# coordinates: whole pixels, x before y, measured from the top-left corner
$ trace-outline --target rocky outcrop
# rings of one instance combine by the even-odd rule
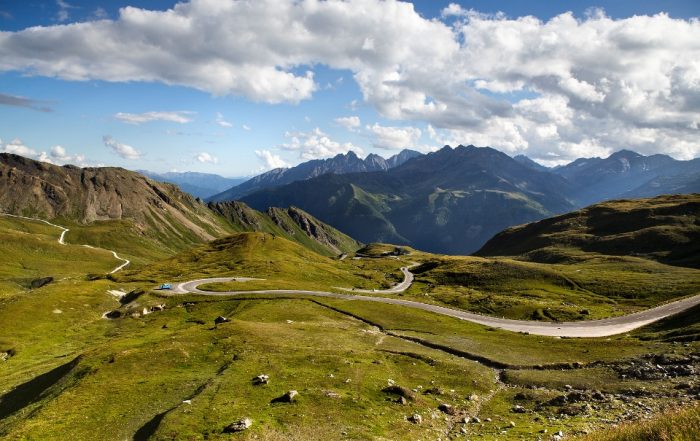
[[[117,220],[127,219],[132,221],[139,232],[162,236],[175,236],[182,239],[185,235],[197,237],[201,240],[210,240],[226,232],[213,213],[190,195],[183,192],[175,185],[153,181],[138,173],[115,167],[83,168],[72,166],[58,166],[33,160],[12,154],[2,153],[0,157],[0,211],[12,214],[30,216],[48,219],[63,217],[82,224],[89,224],[96,221]]]

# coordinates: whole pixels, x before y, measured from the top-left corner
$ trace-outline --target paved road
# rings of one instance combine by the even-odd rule
[[[66,245],[65,238],[66,233],[71,230],[62,226],[55,224],[43,219],[14,215],[6,213],[0,213],[0,215],[11,217],[24,219],[29,220],[42,222],[51,226],[61,229],[62,231],[58,240],[59,244]],[[112,253],[115,259],[125,262],[118,266],[109,273],[112,274],[119,271],[131,263],[129,260],[122,258],[113,250],[105,250]],[[99,248],[89,245],[81,245],[88,248],[97,249],[102,249],[104,248]]]
[[[409,267],[405,267],[399,268],[404,275],[404,280],[396,285],[388,289],[382,290],[375,289],[371,290],[364,289],[348,288],[337,288],[346,291],[365,293],[392,294],[399,293],[403,292],[410,287],[414,279],[414,275],[410,272],[409,268],[418,265],[414,264]]]
[[[257,294],[286,296],[295,295],[325,297],[347,300],[373,302],[398,305],[436,313],[487,326],[517,332],[525,332],[529,334],[556,337],[605,337],[625,333],[683,311],[700,304],[700,295],[684,299],[632,314],[608,319],[561,323],[526,321],[497,318],[414,301],[388,297],[378,297],[317,291],[299,290],[268,290],[213,292],[197,289],[200,284],[251,280],[244,278],[211,278],[190,281],[177,284],[172,292],[176,294],[193,293],[210,296],[231,296]],[[400,286],[404,291],[411,283],[414,277],[407,268],[401,268],[407,278],[393,290]]]

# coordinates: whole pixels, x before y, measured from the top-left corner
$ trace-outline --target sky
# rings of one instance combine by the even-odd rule
[[[155,171],[197,171],[237,177],[353,151],[362,157],[372,152],[388,158],[405,147],[426,152],[448,145],[492,146],[512,156],[524,154],[546,165],[564,164],[579,157],[606,156],[620,149],[690,159],[700,156],[700,2],[696,0],[511,1],[277,0],[194,0],[177,2],[162,0],[0,0],[0,150],[59,164],[114,166]]]

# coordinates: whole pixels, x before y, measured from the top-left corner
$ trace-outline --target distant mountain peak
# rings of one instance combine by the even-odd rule
[[[413,150],[405,149],[399,153],[387,159],[373,153],[369,154],[365,159],[358,157],[357,153],[351,150],[346,153],[340,153],[331,158],[308,161],[287,169],[275,169],[257,176],[237,186],[232,187],[227,190],[213,196],[208,200],[215,201],[223,201],[239,199],[258,190],[289,184],[296,181],[301,181],[327,174],[340,174],[384,171],[397,167],[422,154]]]
[[[623,149],[618,151],[617,151],[610,155],[608,159],[618,159],[623,158],[628,159],[644,157],[645,156],[631,150]]]

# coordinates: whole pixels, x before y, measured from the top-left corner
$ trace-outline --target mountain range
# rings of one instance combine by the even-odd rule
[[[421,153],[407,149],[387,159],[375,154],[370,154],[364,159],[359,158],[353,151],[343,154],[339,154],[332,158],[308,161],[291,168],[277,168],[262,174],[209,198],[212,201],[236,200],[260,190],[292,183],[296,181],[311,179],[328,173],[339,174],[362,172],[384,171],[399,166],[412,158],[419,157]]]
[[[268,206],[291,205],[297,206],[363,242],[386,242],[408,244],[422,250],[458,254],[468,253],[475,250],[495,233],[508,226],[527,222],[570,210],[574,206],[567,198],[568,182],[559,176],[544,172],[536,172],[494,149],[461,146],[455,149],[446,147],[437,152],[416,157],[397,167],[385,171],[337,175],[329,174],[283,186],[262,190],[241,198],[253,208],[262,209]]]
[[[228,178],[215,174],[195,172],[173,172],[159,173],[143,170],[136,171],[154,180],[175,184],[182,190],[194,196],[202,199],[206,199],[214,195],[245,182],[248,178]]]
[[[667,193],[686,193],[700,190],[700,160],[679,161],[665,155],[644,156],[624,149],[605,158],[580,159],[561,167],[547,168],[523,156],[512,158],[490,147],[445,147],[437,152],[416,156],[395,167],[380,171],[322,175],[298,180],[288,184],[242,192],[240,199],[257,209],[262,210],[269,206],[297,206],[363,242],[383,241],[410,245],[427,251],[454,254],[473,253],[494,234],[507,227],[541,219],[605,200],[617,198],[650,197]]]

